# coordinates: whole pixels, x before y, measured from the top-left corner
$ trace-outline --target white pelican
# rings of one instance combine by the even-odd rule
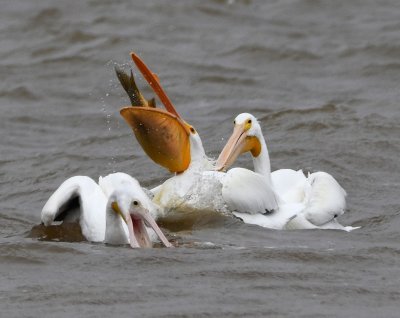
[[[168,247],[172,246],[165,237],[153,219],[160,210],[147,196],[143,191],[136,179],[124,173],[115,173],[99,179],[99,185],[89,177],[83,176],[74,176],[64,181],[48,200],[42,210],[41,217],[42,222],[46,227],[58,221],[79,223],[84,237],[91,242],[104,242],[110,244],[125,244],[130,243],[131,247],[151,247],[151,240],[145,226],[145,223],[152,228],[164,245]]]
[[[200,137],[194,128],[182,119],[159,83],[158,77],[152,73],[140,58],[136,54],[131,53],[132,58],[135,63],[157,95],[165,106],[166,110],[150,107],[142,107],[143,104],[139,102],[140,106],[131,106],[122,108],[120,112],[122,116],[132,128],[138,141],[148,156],[158,164],[177,174],[152,191],[155,195],[154,201],[158,203],[163,207],[167,209],[179,209],[183,204],[187,207],[197,208],[195,203],[191,204],[186,202],[189,196],[194,193],[192,188],[199,184],[199,179],[202,178],[202,172],[206,170],[211,170],[213,166],[211,161],[206,156]],[[127,85],[123,85],[128,93]],[[215,171],[215,175],[222,174]]]
[[[136,54],[131,53],[132,58],[135,63],[157,95],[165,106],[167,111],[150,107],[125,107],[121,109],[121,114],[133,130],[138,141],[146,153],[152,160],[176,174],[161,185],[152,190],[155,194],[154,201],[168,210],[182,211],[184,212],[210,210],[226,213],[238,211],[251,216],[251,220],[239,214],[233,213],[249,224],[255,219],[261,219],[256,223],[263,226],[280,229],[286,224],[291,216],[303,206],[296,203],[292,204],[290,208],[278,205],[278,199],[267,180],[259,174],[242,168],[231,169],[228,173],[214,171],[212,162],[205,154],[200,137],[194,128],[182,119],[161,86],[159,80]]]
[[[232,134],[217,160],[217,170],[224,170],[231,166],[237,157],[242,153],[251,152],[255,172],[264,178],[268,185],[274,192],[278,199],[279,205],[287,207],[293,204],[293,212],[290,218],[290,222],[285,226],[288,228],[323,228],[340,229],[349,231],[355,228],[349,226],[345,227],[339,224],[336,218],[344,213],[346,206],[346,192],[330,174],[323,172],[317,172],[310,174],[306,177],[301,170],[297,171],[289,169],[282,169],[271,173],[270,160],[266,143],[260,126],[257,120],[253,115],[246,113],[242,113],[237,116],[234,121],[234,129]],[[241,215],[240,218],[248,218],[248,215]],[[255,189],[257,184],[253,184]],[[239,190],[237,195],[241,195]],[[243,178],[242,183],[246,182]]]

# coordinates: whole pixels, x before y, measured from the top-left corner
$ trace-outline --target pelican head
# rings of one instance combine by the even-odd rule
[[[187,123],[178,113],[169,98],[160,84],[158,76],[150,70],[147,66],[135,53],[130,53],[134,62],[156,94],[165,106],[166,110],[150,107],[133,106],[125,107],[120,110],[121,115],[131,127],[138,141],[148,156],[155,162],[173,172],[179,173],[185,171],[196,157],[205,155],[201,140],[193,126]]]
[[[127,225],[129,232],[129,241],[132,248],[147,247],[151,247],[152,244],[146,229],[145,224],[152,228],[166,247],[170,247],[172,246],[166,238],[156,223],[149,210],[145,205],[145,202],[131,191],[125,189],[123,190],[115,190],[109,197],[107,209],[114,218],[121,218]]]
[[[257,157],[260,155],[262,148],[262,142],[263,138],[260,124],[254,116],[248,113],[240,113],[235,119],[233,132],[231,136],[222,151],[216,163],[216,170],[220,171],[225,170],[232,165],[238,156],[243,153],[250,151],[253,157]]]

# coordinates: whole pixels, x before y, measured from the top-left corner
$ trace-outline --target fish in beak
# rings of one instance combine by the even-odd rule
[[[136,138],[147,155],[155,162],[172,172],[180,173],[186,170],[189,166],[191,161],[190,146],[190,134],[194,132],[194,128],[183,120],[176,110],[169,98],[160,84],[158,76],[150,70],[147,66],[135,53],[131,53],[131,56],[136,65],[167,110],[149,107],[125,107],[120,110],[121,115],[133,130]]]
[[[132,70],[130,70],[130,76],[121,69],[115,65],[115,70],[118,80],[120,81],[121,85],[127,94],[131,102],[132,107],[133,106],[152,107],[156,107],[155,97],[149,100],[145,98],[138,88],[136,83],[134,77]]]
[[[249,135],[249,131],[251,128],[252,121],[250,120],[240,124],[235,124],[233,132],[231,136],[223,149],[220,154],[217,160],[215,170],[220,171],[224,171],[230,167],[235,161],[240,154],[250,151],[255,158],[260,154],[261,150],[261,144],[259,140],[256,136]]]
[[[148,210],[141,205],[139,201],[135,200],[130,205],[129,209],[124,208],[124,205],[119,206],[117,202],[112,202],[112,209],[118,214],[119,214],[127,225],[129,232],[129,240],[131,248],[148,248],[152,247],[152,243],[150,239],[145,225],[147,225],[153,229],[163,244],[167,247],[174,247],[167,239],[153,218]]]

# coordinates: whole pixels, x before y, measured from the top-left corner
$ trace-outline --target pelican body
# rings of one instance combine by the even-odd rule
[[[301,170],[297,171],[290,169],[281,169],[271,173],[270,160],[266,143],[262,133],[261,126],[255,117],[248,113],[242,113],[237,116],[234,121],[234,129],[232,134],[217,160],[217,170],[225,170],[232,165],[237,157],[241,154],[246,152],[250,152],[252,156],[254,168],[254,172],[262,176],[268,185],[269,189],[275,194],[278,204],[279,210],[291,208],[293,212],[288,212],[289,221],[285,226],[288,228],[327,228],[347,230],[348,231],[353,229],[353,227],[345,227],[339,224],[336,218],[344,213],[346,206],[346,192],[332,176],[325,172],[319,172],[311,173],[306,177]]]
[[[170,244],[153,219],[162,212],[145,194],[137,180],[124,173],[115,173],[99,179],[99,184],[85,176],[74,176],[64,181],[48,200],[42,210],[41,217],[42,223],[46,226],[58,221],[79,223],[84,237],[90,242],[103,242],[116,245],[129,243],[133,248],[140,247],[151,247],[151,242],[158,236],[165,246],[170,247]],[[148,229],[145,224],[149,225]]]
[[[153,201],[160,205],[167,210],[188,212],[210,210],[220,212],[231,215],[232,210],[247,213],[241,219],[248,223],[247,215],[270,214],[265,220],[264,225],[273,228],[282,228],[290,217],[283,212],[277,214],[278,198],[269,186],[268,181],[257,173],[240,168],[232,169],[226,173],[214,170],[214,164],[206,155],[200,137],[194,127],[183,120],[161,86],[158,78],[135,53],[130,53],[134,62],[156,94],[165,106],[166,110],[159,109],[143,105],[123,107],[120,113],[132,129],[136,138],[146,153],[152,160],[175,174],[161,185],[153,189],[154,197]],[[240,181],[245,179],[247,182],[243,185]],[[256,188],[246,186],[257,184]]]
[[[151,190],[155,194],[153,201],[168,211],[173,210],[177,211],[198,210],[221,210],[225,207],[213,200],[207,200],[212,198],[210,188],[221,186],[218,182],[219,178],[223,173],[213,171],[213,163],[206,155],[200,137],[194,127],[186,122],[178,113],[162,87],[158,78],[135,53],[130,53],[134,62],[165,107],[165,110],[147,106],[143,103],[122,108],[120,113],[132,129],[137,140],[147,155],[156,163],[167,169],[175,175],[167,180],[161,185]],[[127,92],[138,89],[122,84]],[[210,182],[208,187],[201,187],[205,178]],[[203,173],[209,171],[208,175]]]
[[[160,84],[159,79],[135,53],[130,53],[134,62],[167,110],[142,105],[123,107],[120,113],[132,129],[136,138],[148,156],[156,163],[176,174],[153,190],[155,202],[167,210],[182,211],[211,210],[227,213],[232,213],[246,222],[276,229],[285,228],[287,224],[300,224],[298,215],[306,216],[306,221],[316,221],[316,225],[310,222],[309,227],[322,225],[333,221],[331,210],[321,212],[318,206],[313,210],[312,205],[318,201],[316,196],[309,195],[314,189],[310,183],[311,191],[299,193],[298,189],[285,187],[286,183],[291,184],[293,180],[278,178],[278,174],[271,174],[270,163],[267,147],[257,120],[251,114],[243,114],[238,116],[234,132],[230,140],[221,153],[215,170],[213,163],[206,155],[200,137],[194,128],[182,119]],[[255,171],[239,168],[230,169],[227,173],[221,171],[233,164],[239,154],[248,151],[252,152]],[[338,203],[339,207],[333,211],[335,216],[343,213],[343,204]],[[325,184],[338,186],[343,191],[334,179],[325,178]],[[295,175],[300,180],[300,175],[293,170],[285,174]],[[309,194],[306,210],[304,198]],[[313,176],[319,180],[319,175]],[[300,195],[304,199],[297,199]]]

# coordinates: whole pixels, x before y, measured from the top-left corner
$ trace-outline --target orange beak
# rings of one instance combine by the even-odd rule
[[[191,161],[190,152],[190,145],[189,136],[190,132],[184,123],[180,119],[166,111],[154,108],[140,107],[124,107],[120,112],[122,116],[131,127],[139,143],[147,155],[155,162],[172,172],[181,172],[187,169]]]
[[[155,108],[143,107],[125,107],[120,110],[121,115],[132,128],[137,139],[147,155],[155,162],[172,172],[184,172],[189,166],[191,161],[190,150],[190,138],[189,140],[191,126],[186,123],[180,116],[170,100],[161,86],[158,78],[135,53],[131,53],[131,57],[147,81],[164,105],[167,111]]]
[[[239,155],[248,151],[251,151],[253,156],[257,157],[261,151],[261,144],[256,136],[248,136],[248,130],[244,124],[240,125],[235,125],[233,132],[231,136],[223,149],[220,154],[217,160],[215,170],[222,171],[228,169],[235,161]]]

